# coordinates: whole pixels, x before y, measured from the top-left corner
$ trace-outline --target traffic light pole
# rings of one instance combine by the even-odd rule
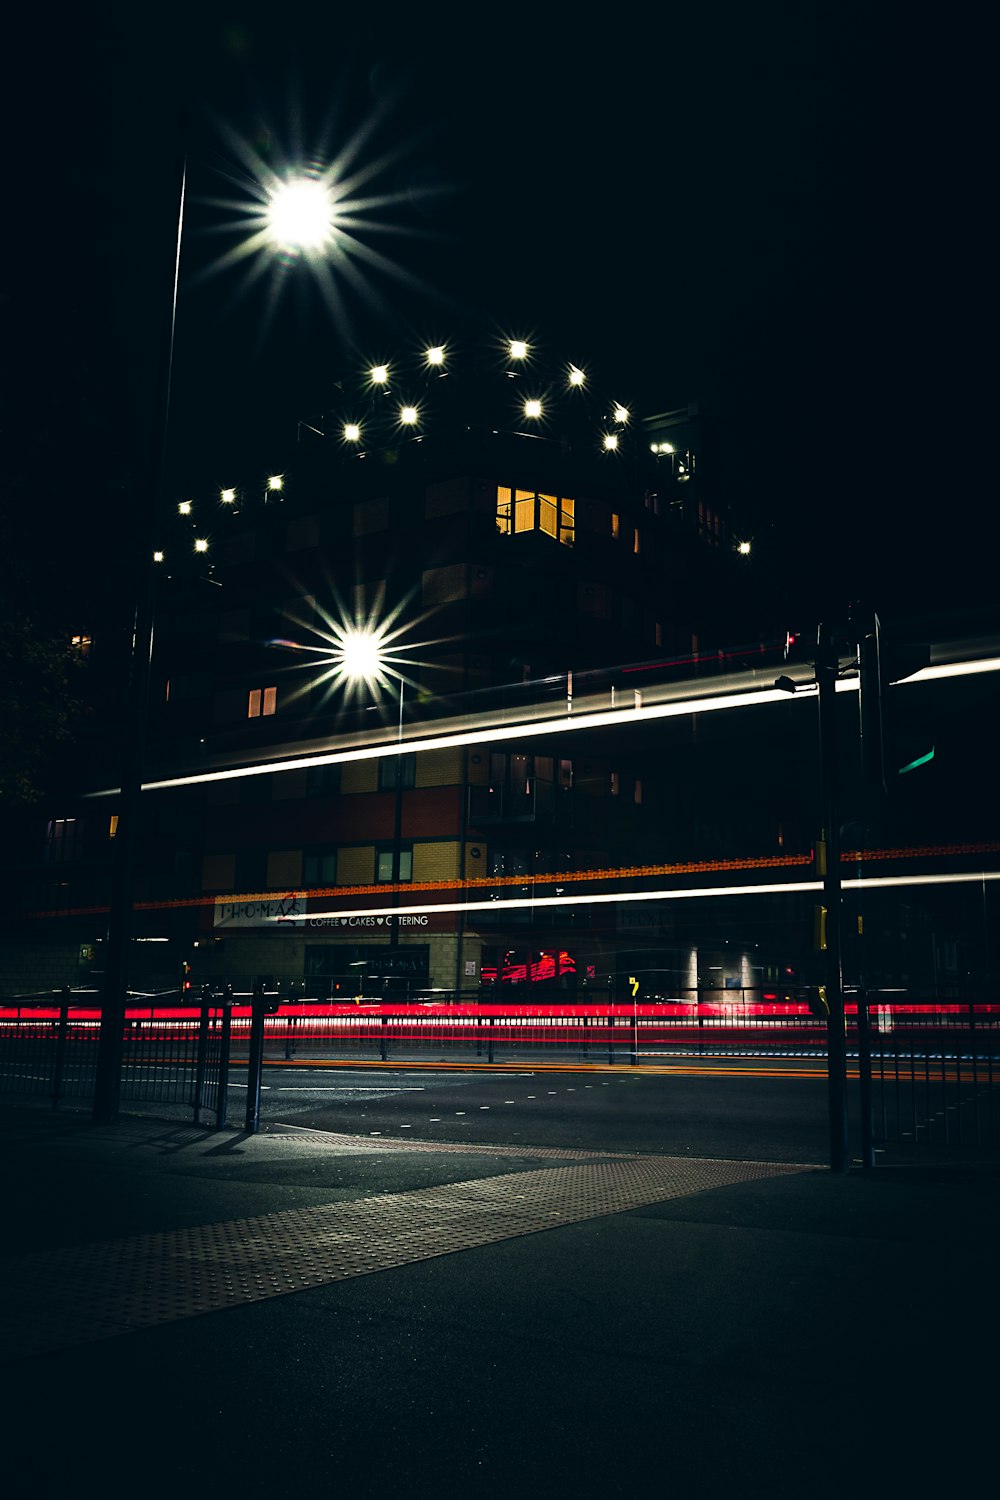
[[[836,712],[836,685],[839,669],[838,653],[829,627],[819,626],[816,663],[819,710],[820,772],[823,832],[826,854],[823,898],[826,909],[826,973],[829,1137],[831,1172],[846,1172],[849,1161],[846,1075],[846,1035],[843,990],[842,950],[842,906],[838,754]]]

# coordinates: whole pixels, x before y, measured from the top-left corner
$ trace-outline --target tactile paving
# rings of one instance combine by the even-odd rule
[[[0,1261],[0,1359],[9,1361],[307,1289],[728,1185],[812,1169],[797,1165],[666,1157],[609,1157],[414,1190],[61,1249]],[[372,1140],[365,1149],[385,1149],[386,1142]]]

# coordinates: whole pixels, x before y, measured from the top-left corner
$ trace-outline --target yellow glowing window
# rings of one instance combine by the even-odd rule
[[[637,556],[641,551],[641,543],[639,530],[636,528],[633,533],[633,551]]]
[[[511,531],[512,513],[512,490],[508,487],[498,485],[497,490],[496,523],[498,531],[509,536]]]
[[[535,493],[516,489],[515,493],[514,528],[517,533],[529,531],[535,529]]]
[[[111,814],[109,820],[108,837],[112,838],[116,837],[118,829],[119,818],[119,814]]]
[[[556,497],[540,493],[538,497],[539,505],[539,529],[555,538],[557,534],[558,506]]]
[[[574,545],[575,535],[575,501],[571,498],[564,497],[561,501],[561,507],[559,537],[560,543],[570,546]]]
[[[276,686],[270,686],[262,689],[254,689],[249,692],[247,716],[252,718],[254,717],[274,715],[276,711]]]
[[[611,520],[611,529],[612,537],[616,539],[619,537],[620,531],[620,516],[616,513],[612,513]]]

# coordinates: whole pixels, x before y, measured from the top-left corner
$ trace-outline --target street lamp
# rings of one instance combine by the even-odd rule
[[[112,1123],[119,1113],[124,1028],[128,986],[135,868],[139,843],[139,821],[154,631],[156,578],[164,555],[160,545],[160,527],[164,504],[164,484],[188,161],[182,152],[177,171],[177,213],[173,267],[161,361],[153,397],[158,409],[155,442],[151,456],[146,525],[142,530],[142,550],[136,562],[134,608],[128,682],[125,697],[124,749],[116,835],[113,849],[93,1114],[96,1123]],[[335,211],[330,187],[321,179],[308,175],[274,182],[267,194],[265,236],[273,252],[290,256],[322,254],[333,240]],[[233,504],[236,492],[223,491],[222,501]],[[198,538],[195,551],[207,551],[207,541]]]

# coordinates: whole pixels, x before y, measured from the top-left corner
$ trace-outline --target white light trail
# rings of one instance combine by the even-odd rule
[[[660,721],[683,716],[814,700],[817,694],[816,682],[798,681],[794,693],[770,687],[726,692],[633,705],[629,703],[610,709],[586,712],[582,699],[578,711],[545,720],[522,719],[512,723],[492,723],[475,730],[461,728],[436,734],[290,757],[259,763],[143,782],[143,791],[157,791],[303,769],[455,747],[469,747],[520,739],[528,735],[542,737],[608,727],[622,728],[639,723]],[[895,686],[903,686],[1000,671],[1000,656],[928,666]],[[858,692],[860,680],[856,672],[836,682],[837,692]],[[118,788],[109,788],[87,794],[93,798],[118,795]],[[658,690],[654,687],[645,690],[649,694]]]
[[[476,900],[392,907],[339,908],[305,913],[304,921],[321,920],[328,921],[358,917],[444,914],[482,910],[495,911],[690,899],[823,892],[823,881],[812,880],[732,886],[669,888],[646,891],[616,891],[594,894]],[[1000,871],[978,871],[962,873],[887,876],[841,879],[843,890],[991,882],[1000,880]],[[269,920],[279,925],[288,919],[276,917]]]

